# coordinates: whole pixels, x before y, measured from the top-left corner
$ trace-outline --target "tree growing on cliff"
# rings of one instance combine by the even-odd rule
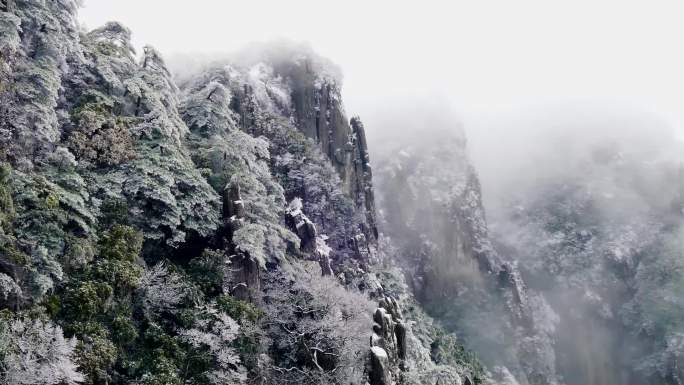
[[[263,324],[269,341],[268,348],[271,358],[270,364],[260,373],[267,384],[345,384],[363,382],[364,358],[368,348],[368,327],[374,305],[362,294],[345,288],[332,276],[321,276],[320,269],[316,264],[307,262],[296,262],[289,273],[275,272],[268,277],[269,289],[266,293]]]
[[[193,160],[197,166],[205,171],[209,183],[221,194],[228,185],[239,185],[241,199],[245,205],[244,223],[235,229],[231,240],[237,250],[247,254],[263,267],[267,261],[284,259],[287,243],[297,243],[297,237],[280,223],[285,204],[282,188],[273,177],[269,168],[270,153],[269,142],[262,137],[254,137],[247,133],[237,129],[235,113],[231,109],[232,93],[223,85],[229,83],[225,71],[213,69],[201,74],[185,93],[181,107],[181,113],[191,130],[188,140],[189,147],[194,151]]]

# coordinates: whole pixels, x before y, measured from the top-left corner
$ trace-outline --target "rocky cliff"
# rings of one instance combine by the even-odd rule
[[[137,54],[130,43],[131,31],[115,21],[88,32],[77,27],[75,0],[41,1],[5,0],[0,3],[0,159],[0,379],[9,384],[180,384],[184,383],[357,384],[481,383],[487,375],[476,359],[421,311],[409,290],[387,264],[392,248],[382,244],[377,230],[372,175],[363,125],[358,117],[347,121],[340,96],[341,78],[336,68],[305,47],[259,47],[203,68],[178,81],[152,46]]]

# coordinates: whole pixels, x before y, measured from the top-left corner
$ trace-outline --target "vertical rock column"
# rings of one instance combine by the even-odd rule
[[[372,170],[364,126],[359,117],[353,117],[350,122],[354,139],[353,157],[354,161],[355,188],[354,189],[356,201],[360,202],[364,205],[367,221],[369,227],[368,231],[376,240],[378,236],[376,221],[376,213],[374,191],[372,180]]]
[[[327,155],[339,175],[348,196],[353,199],[357,206],[365,211],[367,222],[367,228],[361,229],[365,237],[364,242],[374,243],[378,235],[375,215],[375,202],[372,181],[372,174],[364,126],[359,118],[355,117],[348,121],[345,115],[341,100],[339,85],[332,79],[319,79],[312,73],[307,72],[307,66],[298,68],[298,73],[289,75],[301,81],[292,84],[292,98],[297,126],[306,136],[315,140],[323,153]],[[362,245],[359,250],[368,249]]]
[[[369,379],[370,385],[390,385],[393,383],[392,379],[398,370],[403,370],[403,361],[406,357],[406,327],[403,321],[399,307],[395,299],[387,296],[381,298],[373,316],[373,331],[370,340]]]

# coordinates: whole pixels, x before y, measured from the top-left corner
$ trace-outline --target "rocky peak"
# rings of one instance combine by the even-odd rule
[[[252,48],[234,56],[181,82],[183,88],[192,89],[197,87],[197,80],[207,83],[206,74],[213,74],[210,80],[219,82],[231,90],[230,106],[237,116],[237,125],[243,130],[251,134],[259,134],[258,128],[265,117],[278,117],[290,122],[302,133],[316,143],[318,147],[338,173],[345,193],[366,213],[366,227],[362,231],[367,239],[372,242],[377,238],[374,197],[370,159],[364,126],[358,116],[348,120],[342,103],[341,92],[341,76],[336,66],[304,46],[288,45],[281,47],[266,45],[259,50]]]

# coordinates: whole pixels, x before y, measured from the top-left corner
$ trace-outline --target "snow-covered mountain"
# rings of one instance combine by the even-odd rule
[[[0,0],[0,381],[9,384],[395,384],[610,385],[682,382],[683,327],[682,167],[662,152],[681,150],[661,144],[646,151],[642,141],[602,141],[583,146],[559,169],[543,166],[544,178],[506,185],[507,195],[487,221],[481,183],[469,156],[465,134],[450,117],[420,116],[420,109],[395,109],[384,127],[365,127],[360,118],[347,116],[341,96],[342,70],[304,45],[286,42],[259,44],[215,60],[167,62],[152,46],[135,53],[130,30],[115,21],[87,32],[77,25],[77,0]],[[377,148],[368,145],[366,130],[390,132]]]

